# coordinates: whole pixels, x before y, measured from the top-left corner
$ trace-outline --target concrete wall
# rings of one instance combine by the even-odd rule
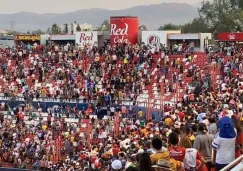
[[[6,46],[10,46],[10,47],[14,46],[14,36],[6,36],[0,35],[0,48],[5,48]]]
[[[0,40],[0,48],[5,48],[7,46],[13,47],[14,45],[14,40]]]
[[[168,45],[168,34],[181,34],[181,30],[164,30],[163,32],[167,34],[166,45]]]
[[[41,35],[40,38],[40,44],[44,44],[45,45],[47,40],[49,39],[50,35],[48,34],[44,34],[46,35]]]

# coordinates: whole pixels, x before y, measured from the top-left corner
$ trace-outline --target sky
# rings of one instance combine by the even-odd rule
[[[0,13],[3,14],[9,14],[19,12],[34,12],[42,14],[43,13],[63,13],[70,12],[83,9],[98,8],[114,10],[123,9],[135,6],[142,5],[159,4],[157,3],[167,2],[188,3],[194,5],[202,1],[203,0],[38,0],[0,0]]]

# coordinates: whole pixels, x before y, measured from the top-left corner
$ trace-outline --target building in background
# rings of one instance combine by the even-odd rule
[[[61,25],[58,26],[61,28],[62,33],[66,33],[65,32],[67,28],[68,33],[67,31],[67,34],[76,34],[74,33],[78,30],[77,29],[79,25],[80,29],[79,31],[90,31],[94,30],[93,26],[91,24],[83,23],[85,24],[80,24],[76,23],[66,24],[65,23]]]
[[[67,30],[68,31],[67,34],[71,34],[72,27],[71,24],[67,24]],[[65,33],[66,25],[66,24],[61,25],[58,27],[60,27],[62,32]]]
[[[54,42],[56,44],[63,45],[67,44],[71,44],[75,45],[75,34],[65,34],[61,35],[50,35],[50,41]]]
[[[209,45],[212,39],[212,33],[187,33],[183,34],[168,34],[168,45],[173,46],[175,44],[179,44],[183,42],[184,40],[187,44],[194,43],[194,47],[195,51],[197,51],[204,52],[206,44],[207,45]]]
[[[8,33],[9,32],[3,29],[0,29],[0,35],[7,35]]]
[[[14,36],[0,36],[0,48],[4,48],[8,46],[11,47],[15,46],[14,45]]]
[[[93,26],[89,24],[86,23],[82,24],[72,23],[71,26],[70,33],[74,33],[78,30],[77,29],[79,25],[81,30],[79,31],[92,31],[93,30]]]

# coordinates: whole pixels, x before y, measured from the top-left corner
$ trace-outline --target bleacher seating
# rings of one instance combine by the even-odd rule
[[[212,74],[212,78],[215,83],[216,78],[220,75],[220,70],[218,67],[214,67],[214,69],[210,68],[210,64],[208,64],[206,53],[198,52],[193,55],[191,63],[185,60],[184,55],[170,55],[169,58],[169,64],[170,62],[168,77],[169,79],[165,80],[168,84],[170,79],[170,82],[173,75],[173,73],[179,73],[179,68],[175,68],[171,65],[174,59],[175,59],[179,58],[181,63],[183,64],[184,71],[182,75],[182,86],[178,86],[178,92],[177,91],[170,93],[168,93],[164,94],[164,102],[168,104],[173,104],[177,101],[175,93],[178,93],[178,101],[179,100],[181,100],[186,92],[186,86],[191,84],[192,80],[192,77],[187,77],[187,72],[189,68],[193,65],[193,66],[197,66],[199,70],[203,70],[204,73],[208,73]],[[151,107],[153,108],[160,109],[161,99],[161,95],[163,95],[159,92],[158,85],[162,82],[161,78],[158,83],[157,81],[158,73],[156,67],[152,67],[154,68],[151,68],[150,85],[146,86],[142,94],[139,95],[138,100],[138,104],[141,105],[149,101],[145,99],[151,98],[150,99]],[[176,90],[176,86],[174,83],[174,87]],[[204,69],[208,66],[209,67],[208,69]]]

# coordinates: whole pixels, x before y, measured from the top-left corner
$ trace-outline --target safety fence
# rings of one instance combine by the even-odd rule
[[[14,163],[5,162],[0,162],[0,171],[25,171],[32,170],[33,166],[32,168],[32,165],[28,164],[26,165],[25,169],[17,168],[18,167],[13,164]]]
[[[222,171],[243,171],[243,155],[242,155],[236,159],[228,165],[221,170]]]
[[[7,167],[10,165],[6,163],[6,167],[7,165],[6,169],[5,167],[0,167],[0,171],[26,171],[33,170],[31,169],[32,167],[30,166],[29,165],[30,169],[25,169],[13,168]]]

